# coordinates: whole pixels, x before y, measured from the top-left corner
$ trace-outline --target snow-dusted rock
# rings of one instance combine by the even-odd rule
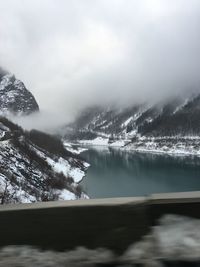
[[[0,68],[0,112],[4,114],[10,113],[19,114],[29,114],[31,113],[39,110],[39,107],[33,95],[27,89],[23,83],[23,82],[15,78],[15,76],[5,71]]]
[[[81,190],[78,184],[83,178],[88,167],[86,163],[78,158],[77,155],[69,151],[63,146],[62,142],[49,135],[38,131],[24,132],[21,128],[0,116],[0,199],[1,204],[18,202],[27,203],[39,201],[58,200],[73,200],[79,198],[88,198]],[[49,139],[48,143],[45,144],[46,139]]]

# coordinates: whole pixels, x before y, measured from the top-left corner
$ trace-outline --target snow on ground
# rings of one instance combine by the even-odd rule
[[[1,173],[0,176],[0,189],[1,193],[6,191],[6,197],[8,201],[10,200],[18,202],[29,203],[35,202],[37,200],[35,196],[30,193],[25,192],[21,187],[21,183],[25,183],[25,179],[23,175],[20,170],[25,170],[25,163],[26,159],[22,157],[18,150],[13,147],[8,140],[4,140],[6,141],[1,141],[0,160],[1,166],[2,164],[2,170],[0,171],[3,171],[3,166],[9,166],[9,169],[6,170],[8,174],[12,175],[12,174],[16,175],[17,183],[11,183],[10,179],[8,179],[5,175]],[[33,174],[34,178],[36,176],[41,176],[41,174],[37,169]],[[29,185],[30,187],[31,189],[31,185]]]
[[[154,227],[149,235],[144,237],[143,240],[131,246],[123,256],[122,258],[123,260],[133,264],[141,264],[145,266],[161,266],[157,263],[160,261],[173,261],[200,262],[200,220],[192,218],[176,215],[165,215],[160,221],[158,226]],[[148,263],[150,265],[144,265]]]
[[[59,200],[75,200],[76,198],[75,194],[65,189],[63,190],[61,190],[61,194],[59,190],[58,194],[59,192]]]
[[[80,140],[79,143],[83,145],[97,146],[116,147],[120,148],[126,151],[132,151],[148,153],[166,154],[171,155],[177,155],[200,156],[200,136],[186,136],[182,137],[178,136],[171,137],[165,136],[167,137],[147,137],[138,135],[136,140],[132,142],[130,139],[123,139],[115,140],[111,142],[108,138],[98,137],[92,140]]]
[[[0,139],[1,139],[5,136],[6,132],[7,131],[5,131],[0,128]]]
[[[72,177],[75,183],[79,183],[83,178],[85,176],[85,172],[79,169],[80,168],[72,167],[70,166],[69,162],[61,157],[59,158],[57,162],[48,157],[46,157],[46,159],[49,164],[53,169],[54,171],[58,173],[63,173],[67,178],[67,176]]]
[[[127,151],[135,151],[139,152],[164,154],[173,155],[200,156],[200,139],[196,137],[192,138],[193,137],[178,137],[180,138],[175,137],[149,138],[141,137],[136,141],[131,143],[124,147],[123,149]]]
[[[68,151],[72,153],[80,155],[78,154],[82,154],[81,153],[88,150],[87,148],[82,148],[77,146],[75,147],[74,148],[72,144],[65,141],[63,143],[64,146],[67,150]]]
[[[84,145],[88,145],[101,146],[107,146],[109,141],[109,139],[107,138],[98,137],[92,140],[79,140],[79,143]]]
[[[47,162],[56,173],[63,173],[66,177],[70,177],[73,178],[74,182],[74,185],[76,185],[81,182],[85,175],[85,171],[84,171],[77,167],[72,167],[68,160],[64,159],[65,158],[60,157],[55,160],[54,159],[47,156],[41,151],[35,148],[33,148],[36,153],[42,158],[46,160]],[[68,190],[64,189],[56,193],[59,193],[59,200],[72,200],[77,199],[76,195]],[[87,168],[91,165],[90,164],[86,162],[83,162],[84,167]],[[82,193],[81,198],[85,199],[89,198],[86,194]]]
[[[161,148],[154,149],[149,147],[147,147],[143,146],[145,147],[136,148],[132,147],[126,148],[123,150],[129,151],[133,151],[145,153],[165,154],[171,155],[175,155],[196,156],[200,157],[200,151],[194,151],[196,150],[191,151],[184,149],[169,148],[165,146]]]
[[[166,215],[161,218],[158,226],[153,227],[149,235],[144,236],[141,241],[134,244],[127,249],[122,256],[115,255],[111,250],[99,248],[92,250],[82,247],[77,248],[71,251],[58,252],[56,251],[44,251],[28,246],[8,246],[0,249],[0,267],[10,266],[32,267],[30,266],[47,267],[57,266],[64,267],[64,266],[77,267],[114,266],[139,266],[152,267],[165,266],[162,262],[171,262],[171,266],[176,266],[177,261],[187,263],[186,266],[190,266],[191,263],[195,263],[191,266],[199,266],[200,258],[200,220],[192,218],[176,215]]]
[[[122,127],[126,127],[133,119],[133,116],[132,116],[126,120],[122,125]]]
[[[85,172],[81,170],[78,168],[70,168],[68,175],[73,178],[74,182],[77,183],[81,182],[85,175]]]
[[[186,106],[189,101],[189,99],[186,99],[182,104],[177,107],[173,113],[174,114],[175,114],[179,111]]]
[[[67,160],[61,157],[59,157],[56,161],[51,158],[47,156],[42,152],[36,149],[35,148],[36,153],[46,160],[49,165],[51,166],[54,171],[58,173],[63,173],[66,177],[70,176],[69,177],[73,178],[74,182],[77,183],[81,182],[81,181],[85,175],[85,172],[80,169],[76,167],[71,167],[71,166]],[[85,166],[88,166],[87,162],[86,164],[85,162]]]
[[[83,145],[99,146],[103,146],[118,147],[123,147],[127,142],[127,140],[119,139],[121,140],[114,140],[112,143],[108,138],[98,137],[92,140],[79,140],[79,143]]]
[[[66,176],[68,176],[69,170],[70,170],[70,166],[68,162],[64,159],[60,157],[59,157],[58,161],[54,161],[52,158],[48,157],[46,157],[46,160],[50,166],[51,166],[54,171],[58,173],[62,173]]]
[[[83,163],[83,164],[85,168],[89,168],[90,166],[90,164],[86,162]],[[88,149],[87,148],[87,150],[88,150]]]
[[[69,251],[62,252],[54,251],[46,251],[29,246],[8,246],[0,249],[0,267],[14,267],[18,266],[23,267],[68,267],[94,267],[103,265],[104,266],[112,266],[111,263],[113,263],[116,258],[114,254],[110,251],[108,249],[98,248],[94,250],[88,249],[83,247],[79,247],[73,250]]]
[[[110,122],[103,126],[101,126],[101,129],[106,129],[110,127],[113,123],[113,121]],[[103,133],[103,136],[109,136],[109,134],[107,134]],[[100,133],[102,134],[101,131]]]
[[[114,147],[123,147],[125,145],[126,141],[124,140],[119,140],[115,141],[113,143],[109,144],[109,146]]]
[[[127,139],[131,139],[136,136],[137,136],[138,132],[137,129],[135,129],[127,133],[125,131],[125,135]]]
[[[1,174],[0,175],[0,192],[5,193],[7,198],[10,198],[10,200],[13,200],[13,196],[16,200],[17,201],[23,203],[29,203],[36,202],[36,197],[30,194],[29,194],[23,190],[18,186],[16,185],[12,185],[5,175]]]

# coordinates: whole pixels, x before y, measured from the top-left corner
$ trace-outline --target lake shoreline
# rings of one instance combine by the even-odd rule
[[[80,140],[76,143],[78,147],[79,146],[83,146],[89,148],[101,147],[119,149],[122,151],[130,152],[145,153],[149,153],[154,154],[163,155],[186,157],[200,157],[200,139],[190,139],[190,141],[198,141],[199,148],[197,147],[194,148],[194,145],[188,145],[186,142],[185,144],[181,143],[181,144],[177,142],[176,144],[170,142],[167,147],[166,143],[165,145],[164,145],[150,141],[137,142],[125,144],[127,143],[124,141],[115,142],[111,143],[108,143],[108,139],[100,140],[99,138],[98,140],[94,139],[95,140]],[[170,140],[174,141],[174,138]],[[160,141],[159,138],[158,141]]]
[[[183,157],[182,155],[177,157],[167,154],[151,153],[147,153],[143,151],[128,151],[120,149],[103,146],[88,146],[89,150],[83,152],[82,157],[91,164],[91,165],[81,183],[84,191],[91,198],[122,197],[144,196],[148,194],[157,193],[165,193],[185,191],[193,191],[200,190],[200,157]]]

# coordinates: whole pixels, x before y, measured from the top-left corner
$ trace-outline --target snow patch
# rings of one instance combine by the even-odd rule
[[[126,120],[122,125],[122,127],[126,127],[133,119],[133,116],[132,116]]]
[[[65,141],[64,140],[63,144],[66,149],[66,150],[70,152],[78,155],[82,153],[83,152],[89,150],[86,148],[78,147],[78,145],[75,149],[72,145],[72,144]]]
[[[107,146],[109,141],[109,139],[107,138],[98,137],[92,140],[80,140],[79,143],[84,145],[88,145],[101,146]]]
[[[60,192],[59,193],[59,200],[75,200],[76,198],[75,194],[65,189]]]
[[[130,263],[135,264],[141,264],[146,266],[145,262],[152,263],[154,264],[148,266],[160,266],[155,263],[161,261],[184,261],[191,262],[200,261],[200,220],[183,216],[175,215],[166,215],[161,218],[158,226],[154,227],[149,235],[144,237],[143,240],[131,246],[123,256],[122,259]]]

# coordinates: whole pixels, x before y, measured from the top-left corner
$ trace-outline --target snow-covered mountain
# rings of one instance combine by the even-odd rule
[[[9,113],[20,114],[29,114],[31,113],[39,110],[39,107],[33,95],[29,92],[21,80],[16,79],[14,75],[4,70],[0,67],[0,109],[1,113],[5,114],[9,112]]]
[[[88,166],[77,154],[67,150],[67,149],[60,140],[53,136],[34,130],[29,132],[24,130],[18,126],[14,124],[4,117],[0,117],[0,203],[27,202],[58,200],[65,200],[81,198],[87,198],[78,184],[82,179]]]
[[[71,140],[75,140],[83,143],[99,145],[124,146],[137,150],[139,146],[144,150],[158,150],[156,149],[173,147],[175,150],[182,147],[182,145],[184,150],[199,150],[200,146],[200,95],[195,95],[188,97],[177,97],[164,102],[160,102],[152,105],[146,104],[134,105],[127,108],[122,108],[110,107],[106,108],[98,107],[92,107],[85,109],[76,120],[65,128],[65,138]]]
[[[24,130],[4,117],[11,113],[14,115],[28,115],[33,112],[39,111],[39,107],[34,97],[26,88],[22,81],[15,78],[15,76],[0,68],[0,158],[0,203],[27,202],[58,200],[65,200],[81,198],[88,198],[82,191],[78,184],[83,178],[88,167],[88,164],[82,160],[78,154],[79,152],[68,145],[65,147],[61,140],[53,136],[34,130],[29,132]]]
[[[135,105],[127,108],[107,107],[109,108],[95,107],[88,108],[81,113],[81,114],[75,121],[75,122],[67,126],[66,130],[67,136],[72,138],[83,139],[87,138],[92,139],[93,137],[102,136],[108,137],[116,139],[121,138],[131,138],[137,135],[158,136],[180,134],[185,134],[187,128],[182,129],[180,128],[182,122],[179,119],[180,127],[176,124],[174,126],[173,122],[176,118],[181,116],[186,113],[190,118],[191,114],[191,110],[188,109],[189,105],[195,112],[198,109],[197,98],[190,101],[186,102],[186,100],[178,99],[174,99],[167,103],[160,103],[152,105],[145,104]],[[187,133],[191,133],[197,130],[196,125],[193,129],[188,127]]]

